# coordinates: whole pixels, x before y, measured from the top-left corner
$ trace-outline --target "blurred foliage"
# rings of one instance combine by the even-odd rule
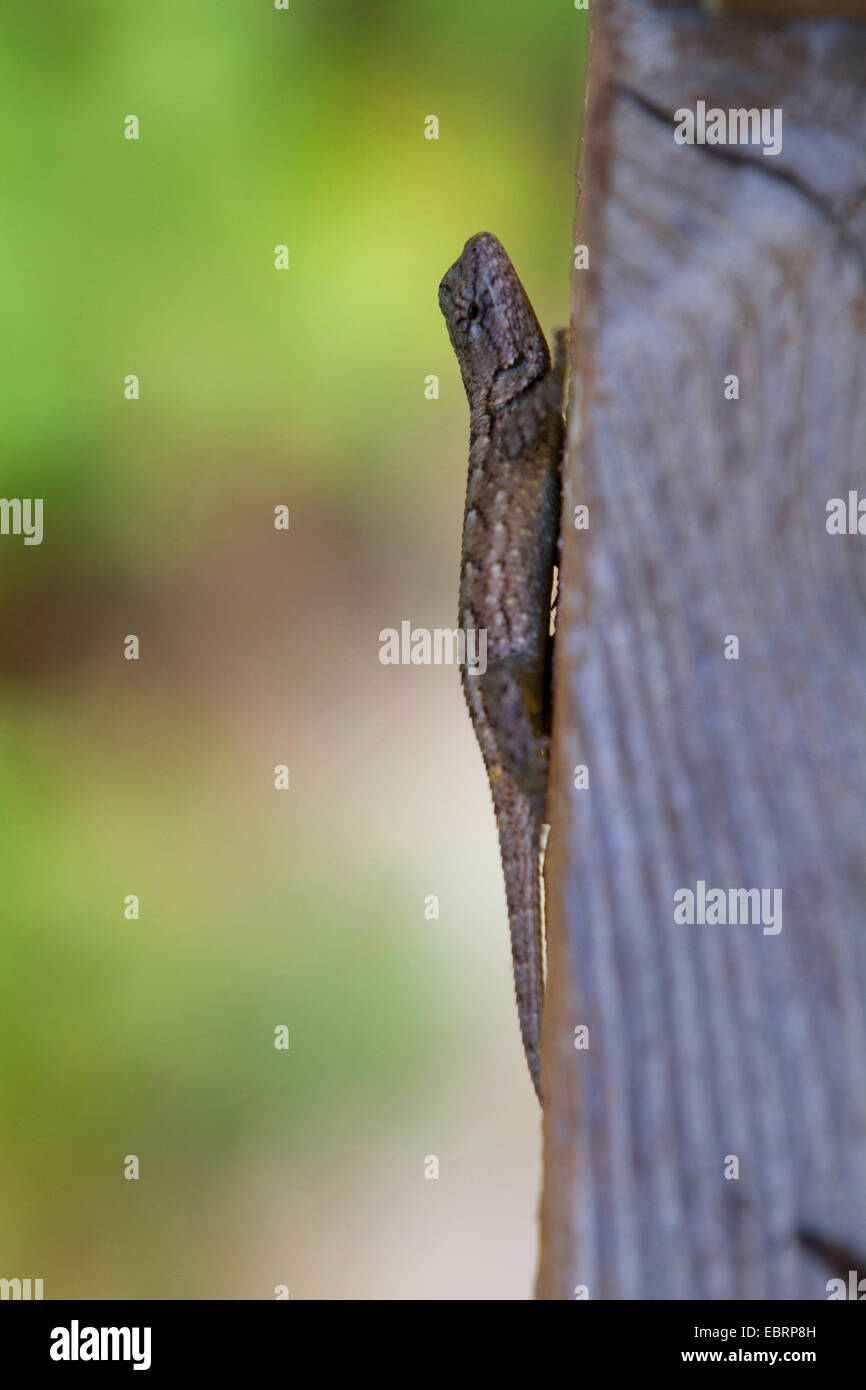
[[[2,495],[45,498],[45,539],[41,548],[0,537],[0,680],[3,689],[0,869],[5,887],[0,956],[1,1275],[44,1275],[47,1295],[163,1296],[183,1283],[158,1284],[157,1268],[176,1267],[189,1235],[182,1218],[194,1188],[222,1181],[248,1142],[314,1160],[350,1127],[374,1141],[419,1088],[445,1085],[434,1065],[443,985],[408,988],[399,954],[401,865],[386,879],[378,868],[375,787],[367,843],[335,845],[326,802],[273,812],[274,793],[253,780],[244,731],[260,717],[243,703],[215,712],[213,671],[189,662],[182,687],[145,671],[137,698],[119,653],[123,633],[147,628],[150,653],[190,616],[174,607],[189,574],[216,596],[223,558],[220,529],[253,499],[303,501],[319,527],[342,515],[366,538],[357,553],[377,554],[401,512],[410,533],[442,495],[424,375],[440,373],[455,439],[466,410],[435,297],[438,280],[472,232],[493,229],[510,249],[545,323],[566,318],[584,18],[561,0],[359,4],[294,0],[286,13],[262,3],[216,4],[198,0],[72,0],[50,8],[13,0],[0,14],[0,86],[7,134],[0,250],[4,272]],[[194,618],[225,644],[224,669],[247,660],[248,620],[220,627],[222,597]],[[326,746],[328,701],[301,662],[277,697],[320,719]],[[123,1154],[140,1152],[148,1179],[133,1201],[120,1175]],[[254,612],[261,586],[251,552],[238,613]],[[325,623],[323,575],[305,598],[310,631]],[[292,1028],[291,1065],[271,1044],[277,1022]],[[351,578],[359,614],[372,603],[364,572]],[[123,897],[140,893],[142,921],[123,920]],[[274,271],[274,245],[290,246],[290,271]],[[123,399],[126,374],[140,375],[141,400]],[[438,143],[422,138],[428,113],[441,120]],[[138,142],[122,138],[127,114],[141,120]]]

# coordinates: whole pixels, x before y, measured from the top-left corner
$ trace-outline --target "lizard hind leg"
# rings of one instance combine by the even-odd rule
[[[516,786],[517,792],[526,798],[540,821],[544,819],[550,748],[547,719],[546,667],[539,673],[534,669],[528,669],[519,657],[505,657],[491,661],[485,674],[480,679],[485,714],[495,743],[497,760]]]

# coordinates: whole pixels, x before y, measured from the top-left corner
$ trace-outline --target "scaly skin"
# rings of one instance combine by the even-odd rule
[[[459,626],[487,630],[487,670],[483,675],[461,668],[464,692],[489,778],[498,828],[508,910],[519,1021],[529,1069],[537,1095],[542,1101],[540,1044],[543,994],[543,961],[539,855],[545,812],[550,736],[550,603],[559,531],[563,420],[564,334],[557,334],[557,361],[552,368],[547,344],[525,291],[504,249],[494,236],[484,233],[471,238],[440,284],[439,301],[459,364],[470,408],[469,473],[464,517],[459,608]]]

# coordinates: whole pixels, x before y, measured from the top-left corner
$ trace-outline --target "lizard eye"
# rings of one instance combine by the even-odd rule
[[[476,302],[472,302],[468,307],[467,312],[467,318],[471,321],[477,318],[479,313],[479,307]]]

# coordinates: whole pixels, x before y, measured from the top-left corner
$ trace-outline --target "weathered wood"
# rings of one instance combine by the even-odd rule
[[[799,17],[837,17],[863,19],[866,15],[866,0],[701,0],[700,8],[711,14],[727,13],[788,19]],[[655,0],[656,4],[682,7],[689,0]]]
[[[539,1297],[572,1298],[580,1285],[594,1298],[825,1298],[833,1262],[815,1243],[850,1249],[866,1267],[866,537],[827,534],[827,499],[866,492],[866,93],[866,29],[837,21],[760,22],[622,0],[593,0],[588,112],[582,157],[577,242],[589,245],[590,271],[576,272],[572,352],[581,387],[571,402],[566,508],[590,504],[590,532],[566,530],[559,609],[552,823],[547,870],[549,969],[545,1025],[545,1163]],[[672,112],[703,100],[710,106],[783,108],[783,152],[770,158],[755,148],[676,146]],[[765,935],[761,925],[676,925],[673,894],[701,880],[711,889],[782,889],[782,931]],[[572,791],[573,768],[588,765],[589,789]],[[586,1024],[589,1050],[574,1050],[574,1028]],[[727,375],[739,376],[739,400],[724,399]],[[727,636],[739,637],[739,660],[724,659]],[[725,1179],[727,1155],[739,1158],[739,1179]]]
[[[863,19],[866,15],[866,0],[702,0],[699,8],[710,14],[727,13],[788,19],[799,17],[836,17]],[[689,0],[655,0],[656,4],[682,7]]]

